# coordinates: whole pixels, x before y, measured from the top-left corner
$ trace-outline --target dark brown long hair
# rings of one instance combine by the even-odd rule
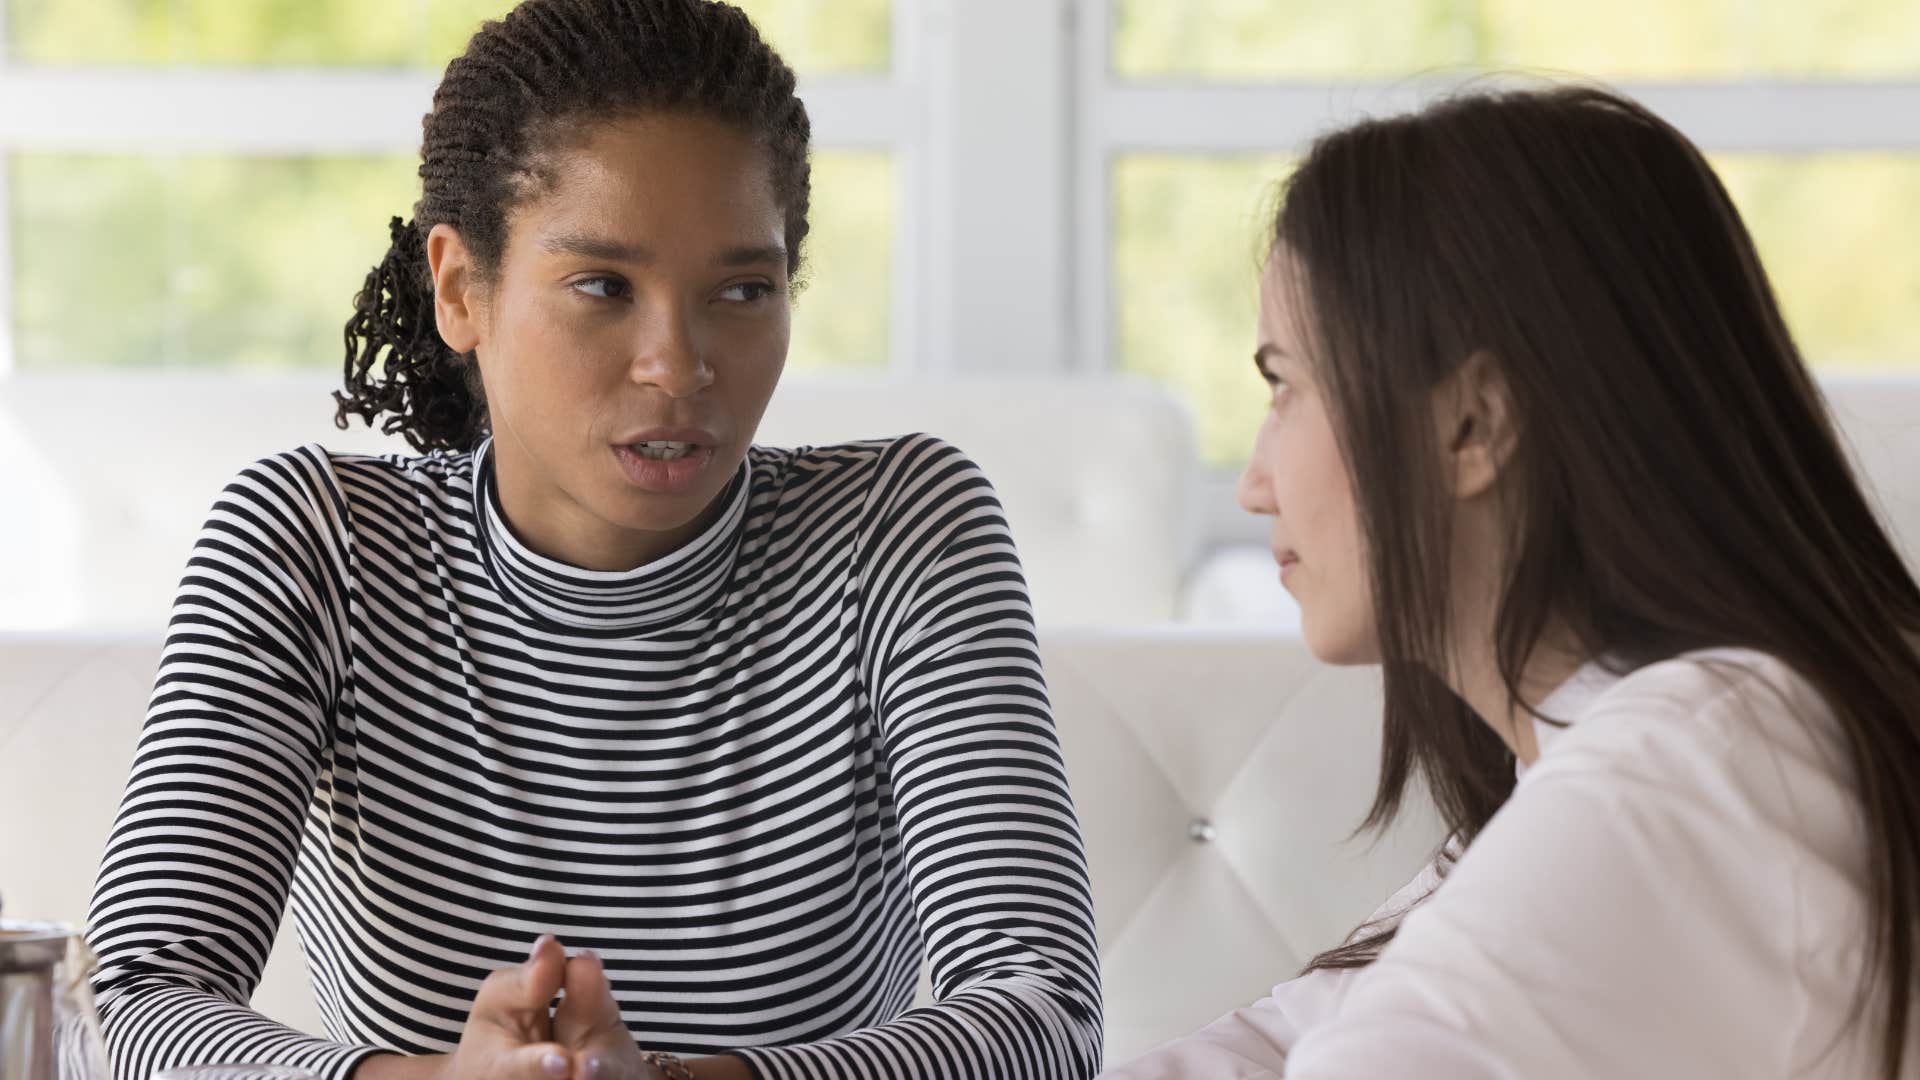
[[[1619,657],[1630,667],[1699,647],[1758,649],[1787,663],[1825,695],[1844,735],[1871,846],[1871,962],[1861,1001],[1877,981],[1887,988],[1882,1074],[1899,1073],[1914,978],[1916,905],[1920,905],[1920,659],[1907,636],[1920,631],[1920,591],[1855,477],[1819,391],[1791,338],[1745,226],[1702,154],[1678,131],[1637,103],[1600,89],[1567,86],[1465,93],[1409,115],[1363,122],[1320,138],[1286,186],[1273,248],[1295,260],[1308,331],[1356,495],[1384,666],[1385,710],[1381,776],[1366,828],[1390,823],[1414,783],[1425,782],[1459,849],[1470,844],[1514,789],[1513,754],[1434,673],[1447,658],[1449,535],[1427,393],[1477,352],[1497,363],[1519,420],[1496,635],[1499,670],[1511,693],[1546,628],[1564,624],[1588,655]],[[1364,926],[1347,945],[1317,957],[1308,970],[1371,963],[1395,928]]]
[[[446,69],[423,121],[421,192],[412,221],[390,220],[388,252],[368,274],[345,328],[344,390],[335,392],[337,427],[346,428],[350,414],[404,436],[416,450],[472,448],[487,430],[487,413],[476,366],[443,343],[436,326],[425,239],[436,223],[456,226],[484,282],[491,282],[506,248],[508,212],[548,180],[546,154],[589,124],[655,110],[689,111],[734,125],[758,138],[766,150],[774,193],[784,213],[789,277],[798,272],[810,205],[810,123],[792,71],[738,7],[712,0],[523,0],[501,20],[485,22]]]

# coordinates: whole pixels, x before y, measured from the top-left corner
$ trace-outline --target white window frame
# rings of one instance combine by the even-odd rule
[[[891,150],[896,184],[890,377],[1007,371],[1094,375],[1115,371],[1112,167],[1128,152],[1263,153],[1297,151],[1333,122],[1413,106],[1440,87],[1419,81],[1220,83],[1124,80],[1112,70],[1113,0],[892,0],[892,57],[885,75],[802,78],[818,150]],[[5,155],[16,150],[193,151],[276,154],[413,152],[437,74],[343,69],[58,69],[8,65],[0,17],[0,207],[7,206]],[[1805,154],[1854,150],[1920,150],[1920,114],[1920,82],[1752,80],[1728,83],[1623,83],[1620,88],[1647,103],[1709,150]],[[1211,470],[1196,489],[1208,543],[1259,542],[1262,524],[1233,510],[1231,470]],[[13,368],[7,213],[0,215],[0,378]]]
[[[1071,306],[1063,283],[1070,273],[1070,0],[892,0],[892,55],[887,73],[801,78],[818,150],[890,150],[896,179],[890,374],[1067,369],[1073,350]],[[214,152],[243,154],[414,153],[438,73],[358,69],[59,68],[9,64],[0,38],[0,162],[15,151]],[[12,322],[0,306],[0,378],[11,373]],[[0,231],[0,305],[8,298],[6,234]]]
[[[15,152],[216,153],[247,155],[411,154],[419,151],[420,117],[428,111],[439,72],[349,68],[53,67],[10,63],[6,47],[5,0],[0,0],[0,377],[24,377],[14,369],[7,160]],[[926,201],[917,188],[926,178],[914,159],[928,152],[922,113],[920,12],[913,0],[896,0],[890,69],[884,74],[803,78],[799,92],[808,105],[816,150],[893,151],[900,225],[895,231],[896,293],[890,319],[891,347],[899,368],[919,368],[918,291],[910,286],[925,273],[912,265],[917,231],[909,215]]]
[[[1076,369],[1089,372],[1117,370],[1111,173],[1119,158],[1130,153],[1241,154],[1301,152],[1316,135],[1343,121],[1407,110],[1448,87],[1441,81],[1315,81],[1243,83],[1122,79],[1113,66],[1114,0],[1070,0],[1075,10],[1076,106],[1075,188],[1078,194],[1074,230]],[[1920,80],[1746,80],[1717,82],[1617,81],[1611,84],[1653,109],[1710,153],[1745,152],[1794,155],[1852,151],[1920,151]],[[1267,522],[1236,510],[1233,492],[1238,470],[1215,468],[1197,486],[1206,539],[1211,545],[1267,543]]]
[[[0,134],[0,379],[11,377],[14,365],[14,341],[11,222],[12,214],[9,144],[4,134]],[[9,21],[6,10],[0,7],[0,125],[12,111],[4,107],[4,102],[21,99],[8,98],[4,83],[9,53]]]

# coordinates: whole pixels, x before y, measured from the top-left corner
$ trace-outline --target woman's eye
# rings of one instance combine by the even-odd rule
[[[751,303],[764,298],[772,293],[773,287],[763,282],[742,282],[724,288],[720,294],[721,298],[730,302]]]
[[[613,277],[597,277],[575,282],[572,287],[576,290],[590,296],[603,299],[621,298],[627,295],[627,286],[625,282]]]

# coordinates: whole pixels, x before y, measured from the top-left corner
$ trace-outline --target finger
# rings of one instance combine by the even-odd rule
[[[585,1038],[610,1032],[625,1035],[626,1030],[601,960],[595,951],[586,951],[568,961],[565,970],[565,997],[555,1015],[555,1037],[571,1045],[579,1046]]]
[[[618,1055],[595,1051],[576,1053],[574,1080],[642,1080],[654,1074],[636,1054]]]
[[[577,1065],[569,1049],[554,1043],[546,1042],[517,1047],[505,1052],[502,1071],[505,1077],[514,1080],[564,1080],[575,1073]]]
[[[534,943],[526,962],[496,971],[487,977],[475,998],[474,1015],[500,1020],[517,1019],[533,1014],[544,1019],[551,1001],[563,983],[565,964],[564,948],[550,935],[543,935]]]
[[[527,980],[524,992],[543,1009],[549,1006],[562,987],[567,959],[562,945],[552,934],[542,934],[534,943],[527,962],[521,966]]]

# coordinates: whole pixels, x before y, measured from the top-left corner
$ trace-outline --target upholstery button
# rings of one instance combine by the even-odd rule
[[[1195,818],[1189,825],[1187,831],[1188,838],[1193,842],[1199,844],[1209,843],[1215,839],[1217,831],[1214,825],[1205,818]]]

